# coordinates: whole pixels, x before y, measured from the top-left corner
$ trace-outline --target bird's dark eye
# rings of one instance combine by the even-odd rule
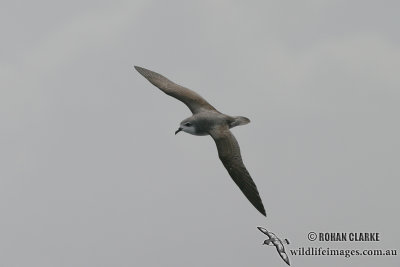
[[[189,122],[185,123],[184,125],[189,127],[190,125],[191,127],[191,123]]]

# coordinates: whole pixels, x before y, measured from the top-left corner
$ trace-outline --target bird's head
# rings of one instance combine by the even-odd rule
[[[179,127],[177,131],[175,131],[175,135],[181,131],[187,132],[187,133],[195,135],[196,134],[196,130],[194,121],[192,117],[186,119],[181,122]]]
[[[271,239],[268,239],[264,241],[263,244],[264,245],[271,245],[272,241]]]

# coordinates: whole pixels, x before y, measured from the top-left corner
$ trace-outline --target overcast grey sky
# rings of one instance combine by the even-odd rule
[[[399,213],[400,111],[400,22],[399,1],[69,1],[5,1],[0,10],[1,54],[0,67],[0,160],[0,267],[103,266],[285,266],[273,247],[260,246],[265,237],[255,226],[262,226],[291,241],[287,249],[312,246],[345,249],[400,249]],[[199,93],[223,113],[250,117],[252,124],[232,129],[241,146],[244,161],[258,187],[268,215],[266,221],[250,204],[231,180],[218,158],[214,142],[210,137],[197,137],[186,134],[173,135],[180,121],[191,114],[185,105],[161,93],[133,69],[134,64],[154,70]],[[297,257],[289,256],[293,266],[399,266],[400,257]],[[342,232],[379,232],[382,240],[376,243],[328,243],[307,241],[309,231]]]

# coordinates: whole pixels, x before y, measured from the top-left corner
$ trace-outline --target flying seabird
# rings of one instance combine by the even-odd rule
[[[165,77],[157,73],[141,67],[135,66],[135,69],[151,83],[160,89],[165,93],[181,101],[186,104],[193,114],[192,116],[183,120],[175,133],[176,134],[181,131],[200,136],[209,135],[214,139],[217,147],[219,157],[225,167],[233,180],[253,206],[262,214],[266,217],[266,213],[263,204],[256,186],[245,166],[242,160],[239,145],[235,137],[229,129],[236,126],[248,124],[250,121],[249,119],[241,116],[229,116],[220,112],[194,91],[179,85],[171,81]]]
[[[262,227],[257,227],[261,232],[268,236],[268,239],[263,242],[263,245],[266,245],[275,246],[276,249],[281,258],[290,266],[290,263],[288,255],[286,254],[284,246],[282,241],[273,233],[269,231]],[[285,244],[289,244],[289,241],[286,239],[283,240],[287,243]]]

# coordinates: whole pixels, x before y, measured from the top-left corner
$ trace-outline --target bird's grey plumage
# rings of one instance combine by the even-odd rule
[[[273,233],[269,231],[262,227],[257,227],[259,230],[269,237],[267,240],[265,240],[263,244],[268,245],[275,246],[276,249],[281,258],[290,266],[290,263],[289,258],[285,250],[283,243],[280,238],[279,238]],[[289,245],[289,242],[286,238],[285,240]]]
[[[215,141],[218,151],[219,157],[223,164],[234,181],[246,197],[260,213],[266,216],[266,213],[256,186],[246,168],[241,157],[239,145],[236,139],[229,129],[236,126],[247,124],[250,120],[242,116],[235,117],[229,116],[221,113],[216,109],[197,93],[189,89],[174,83],[165,77],[147,69],[135,66],[135,69],[153,84],[167,94],[181,101],[187,105],[192,112],[193,116],[182,121],[181,125],[175,134],[183,130],[184,131],[196,135],[210,135]]]
[[[216,144],[218,152],[219,157],[225,167],[233,180],[247,198],[260,213],[266,215],[263,205],[256,186],[245,166],[242,160],[239,145],[236,139],[229,129],[228,127],[224,127],[222,126],[210,131],[210,135],[214,140]]]
[[[155,72],[136,66],[135,65],[135,69],[148,80],[154,85],[160,89],[165,93],[181,101],[186,104],[193,114],[201,112],[203,110],[212,110],[216,111],[216,109],[211,105],[208,102],[195,92],[189,89],[174,83],[165,77]]]

